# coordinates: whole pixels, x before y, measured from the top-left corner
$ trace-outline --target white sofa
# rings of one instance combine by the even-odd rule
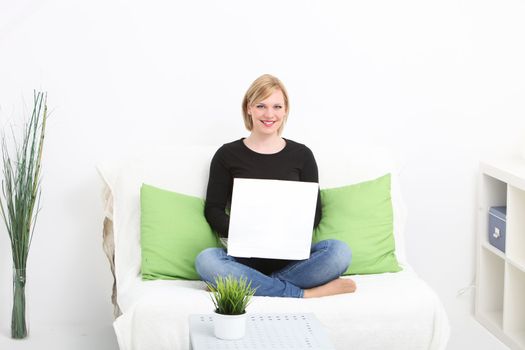
[[[140,185],[144,183],[186,194],[204,197],[205,193],[210,160],[219,145],[196,147],[179,147],[169,150],[146,151],[130,157],[121,157],[118,162],[111,160],[100,163],[98,169],[104,183],[105,218],[104,223],[104,247],[115,277],[113,300],[115,311],[114,327],[121,350],[180,350],[189,348],[188,316],[192,314],[211,313],[213,306],[202,282],[175,280],[142,281],[140,277]],[[402,272],[352,276],[358,287],[356,293],[313,299],[255,297],[247,312],[313,312],[325,327],[336,349],[388,349],[392,350],[429,349],[445,349],[450,332],[448,320],[440,301],[432,289],[415,273],[406,260],[403,239],[405,215],[398,184],[398,172],[388,152],[370,147],[354,152],[337,152],[337,162],[330,146],[312,147],[319,166],[321,188],[341,186],[372,179],[387,173],[392,173],[392,201],[394,212],[394,231],[397,259],[403,267]]]

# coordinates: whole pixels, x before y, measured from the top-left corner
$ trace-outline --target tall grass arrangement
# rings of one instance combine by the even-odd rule
[[[251,282],[247,283],[247,278],[240,277],[242,278],[237,279],[230,275],[226,277],[220,276],[215,277],[215,285],[207,282],[208,287],[211,292],[211,298],[215,308],[215,312],[225,315],[240,315],[246,313],[246,308],[250,302],[251,298],[255,293],[256,289],[251,287]]]
[[[9,235],[12,250],[13,268],[13,303],[11,329],[12,338],[20,339],[27,337],[25,287],[26,283],[26,266],[38,212],[40,207],[40,200],[41,190],[40,175],[45,129],[47,118],[47,93],[34,91],[33,102],[33,108],[31,116],[24,126],[21,140],[17,142],[17,138],[12,128],[12,144],[8,144],[8,138],[3,131],[2,136],[2,151],[3,167],[2,194],[0,198],[0,211]]]

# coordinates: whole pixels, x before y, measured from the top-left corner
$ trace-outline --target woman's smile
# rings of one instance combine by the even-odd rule
[[[272,127],[275,123],[275,121],[273,120],[262,120],[261,122],[267,127]]]

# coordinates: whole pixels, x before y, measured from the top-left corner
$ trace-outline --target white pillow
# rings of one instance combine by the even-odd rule
[[[115,249],[115,270],[118,298],[125,294],[134,284],[140,273],[141,256],[140,239],[140,190],[142,183],[148,183],[168,190],[199,197],[204,198],[208,178],[210,161],[218,146],[200,147],[195,146],[173,149],[165,149],[161,151],[148,151],[116,161],[105,161],[100,163],[97,168],[104,181],[111,191],[113,210],[112,214]]]
[[[403,201],[401,193],[399,176],[400,174],[400,166],[391,152],[385,148],[369,146],[365,147],[361,146],[357,148],[330,145],[326,145],[312,150],[318,164],[319,174],[319,181],[321,189],[328,188],[340,187],[375,179],[389,173],[391,174],[391,192],[393,211],[395,245],[398,262],[403,266],[407,265],[405,250],[405,243],[404,236],[407,214],[406,207]]]

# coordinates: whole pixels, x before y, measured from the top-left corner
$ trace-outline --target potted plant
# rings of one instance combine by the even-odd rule
[[[27,337],[25,288],[26,282],[26,267],[28,255],[40,202],[40,173],[45,129],[47,116],[46,93],[34,91],[33,111],[23,130],[21,139],[17,140],[13,132],[13,145],[8,144],[6,135],[2,133],[1,142],[3,169],[2,191],[0,197],[0,213],[3,219],[9,235],[12,250],[13,268],[13,303],[11,329],[12,338],[18,339]]]
[[[214,323],[214,333],[217,338],[228,340],[240,339],[245,335],[246,325],[246,308],[250,302],[251,298],[255,293],[256,289],[251,287],[251,282],[247,282],[247,278],[242,277],[237,279],[230,275],[226,277],[220,276],[215,277],[215,284],[207,283],[209,289],[211,293],[211,298],[215,306]]]

